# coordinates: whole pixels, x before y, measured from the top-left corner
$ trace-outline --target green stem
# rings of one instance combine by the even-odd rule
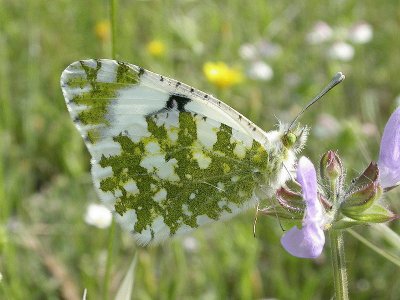
[[[113,217],[113,219],[110,228],[108,240],[108,246],[106,263],[106,267],[104,276],[103,289],[103,299],[106,300],[108,299],[110,282],[110,278],[112,263],[114,246],[115,228],[115,221]]]
[[[108,247],[107,254],[106,267],[104,276],[103,289],[103,299],[106,300],[108,299],[110,282],[110,278],[111,270],[113,255],[114,248],[115,232],[115,221],[113,217],[110,229],[108,239]],[[109,0],[109,14],[111,30],[111,56],[114,60],[116,57],[116,26],[115,22],[116,4],[116,0]]]
[[[116,1],[114,0],[109,0],[109,14],[111,30],[111,55],[112,59],[116,59],[116,25],[115,21],[116,7]]]
[[[331,249],[331,253],[333,272],[334,280],[335,300],[349,300],[348,293],[348,285],[346,268],[345,263],[344,243],[343,238],[343,233],[339,230],[333,230],[333,229],[329,231],[329,237]]]
[[[388,242],[395,248],[396,248],[398,252],[400,249],[400,236],[395,232],[386,224],[380,223],[382,224],[374,224],[374,226],[369,226],[370,230],[374,230],[378,232],[380,237],[381,237]]]
[[[400,267],[400,257],[397,256],[392,254],[385,250],[378,247],[372,243],[370,242],[355,231],[351,229],[347,229],[347,231],[361,242],[380,255],[393,263],[399,267]],[[377,225],[379,224],[374,224],[374,228]]]
[[[348,300],[348,284],[346,267],[345,263],[345,259],[344,244],[343,235],[342,231],[338,230],[331,229],[329,232],[329,236],[331,251],[331,256],[334,282],[335,300]],[[341,202],[340,196],[338,200],[337,184],[340,184],[339,179],[330,181],[331,199],[334,207],[336,207],[334,214],[334,219],[336,219],[339,211],[338,208]]]

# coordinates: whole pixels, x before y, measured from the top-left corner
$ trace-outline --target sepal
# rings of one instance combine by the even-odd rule
[[[332,229],[339,230],[346,229],[357,225],[361,225],[366,224],[364,222],[355,220],[348,217],[343,217],[343,218],[333,223],[331,227]]]
[[[305,203],[303,199],[301,194],[287,189],[283,187],[281,187],[276,193],[276,198],[279,203],[282,207],[283,208],[289,211],[303,213],[305,209]]]
[[[371,162],[369,165],[362,174],[358,177],[352,180],[352,183],[349,189],[350,191],[353,190],[359,190],[363,188],[372,182],[377,182],[379,179],[379,170],[378,166],[375,162]]]
[[[365,223],[382,223],[393,220],[398,218],[399,217],[392,212],[381,205],[376,203],[377,204],[374,204],[369,208],[363,212],[358,214],[354,213],[355,214],[350,214],[347,216],[351,218],[354,220],[359,221]]]
[[[303,212],[299,212],[291,211],[282,207],[283,206],[275,205],[277,206],[272,206],[264,208],[259,210],[260,213],[278,218],[279,219],[291,220],[296,221],[301,221],[303,218]]]
[[[349,194],[345,197],[345,201],[341,203],[340,210],[344,215],[349,216],[356,214],[359,214],[371,207],[377,200],[379,200],[382,195],[383,191],[382,187],[380,186],[379,182],[375,181],[376,182],[371,182],[367,185]]]

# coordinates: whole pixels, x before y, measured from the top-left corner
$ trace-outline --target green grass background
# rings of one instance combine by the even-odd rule
[[[363,124],[372,122],[380,133],[388,117],[397,105],[395,99],[400,93],[399,69],[400,65],[400,13],[398,0],[379,1],[317,1],[223,0],[129,1],[119,0],[117,8],[116,57],[177,79],[218,96],[266,130],[272,129],[278,118],[288,122],[320,90],[337,71],[343,71],[347,77],[344,83],[304,115],[301,121],[314,129],[319,115],[325,113],[335,116],[342,128],[338,135],[328,138],[319,137],[311,133],[305,154],[315,162],[328,149],[338,150],[350,175],[355,175],[372,160],[377,158],[380,134],[366,136],[361,129]],[[59,80],[62,70],[73,61],[86,58],[110,57],[110,45],[99,40],[94,33],[95,23],[108,18],[107,1],[90,0],[84,1],[0,0],[0,274],[0,299],[77,299],[87,287],[88,299],[100,299],[105,296],[103,283],[109,232],[86,225],[83,218],[87,205],[98,201],[91,183],[89,157],[82,140],[71,121],[60,90]],[[116,229],[109,296],[113,298],[134,254],[138,253],[133,299],[328,299],[334,295],[328,244],[321,258],[310,260],[294,258],[284,251],[279,242],[282,231],[276,219],[260,217],[257,226],[257,238],[252,237],[254,209],[249,212],[224,223],[212,225],[191,234],[197,245],[194,250],[187,247],[188,237],[177,238],[156,247],[138,248],[127,232]],[[345,235],[350,294],[353,299],[398,299],[400,292],[400,280],[398,267],[384,259],[349,235]],[[263,39],[282,45],[281,56],[268,61],[274,71],[274,78],[269,82],[246,81],[228,90],[219,90],[206,80],[202,72],[204,62],[220,60],[246,70],[246,63],[239,57],[238,48],[244,43],[254,43]],[[317,20],[324,20],[333,26],[348,27],[363,19],[374,27],[374,39],[366,45],[355,45],[355,59],[345,63],[328,59],[326,46],[311,46],[304,38]],[[357,227],[358,232],[388,251],[397,251],[371,227]],[[167,54],[161,58],[151,57],[144,46],[153,39],[160,39],[167,45]],[[393,190],[386,199],[395,212],[400,212],[399,194]],[[398,222],[393,222],[392,229],[399,231]],[[289,78],[298,78],[297,84],[291,84]]]

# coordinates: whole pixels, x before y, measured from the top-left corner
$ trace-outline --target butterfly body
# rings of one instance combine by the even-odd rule
[[[229,218],[270,196],[289,178],[295,162],[296,154],[305,143],[307,131],[300,127],[289,132],[297,138],[295,142],[285,143],[289,131],[282,125],[277,131],[265,132],[232,108],[210,95],[197,90],[183,83],[151,72],[137,66],[112,60],[80,60],[70,65],[61,75],[61,85],[68,109],[92,157],[92,174],[95,186],[101,200],[112,209],[124,228],[131,231],[140,244],[156,243],[174,235],[186,232],[208,223]]]

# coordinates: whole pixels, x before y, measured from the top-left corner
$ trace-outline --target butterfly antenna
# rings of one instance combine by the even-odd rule
[[[256,207],[256,211],[254,219],[253,228],[253,235],[255,239],[256,237],[256,226],[258,218],[259,206],[259,202],[258,202]]]
[[[315,103],[332,89],[337,85],[342,82],[345,78],[344,74],[340,72],[338,72],[323,90],[313,99],[305,106],[290,124],[290,125],[288,129],[289,131],[303,113],[311,106]]]
[[[282,231],[285,232],[286,231],[283,226],[279,217],[275,208],[274,206],[275,214],[275,215],[278,220],[279,225]]]
[[[284,168],[288,174],[292,182],[293,180],[295,183],[296,180],[295,179],[285,164],[286,163],[282,163],[282,164]]]
[[[261,211],[263,211],[263,209],[261,210],[259,208],[259,203],[258,203],[256,208],[256,212],[253,225],[253,234],[255,238],[256,236],[256,225],[258,218],[258,212]],[[273,205],[271,206],[274,211],[275,215],[278,220],[279,225],[282,231],[286,231],[283,227],[278,214],[276,210],[275,205]]]
[[[256,226],[258,219],[258,212],[260,211],[259,208],[259,204],[258,202],[256,209],[255,218],[254,216],[253,231],[253,235],[255,239],[256,237]],[[283,227],[281,223],[278,215],[276,211],[275,206],[274,208],[275,216],[277,217],[280,227],[282,231],[286,231]]]

